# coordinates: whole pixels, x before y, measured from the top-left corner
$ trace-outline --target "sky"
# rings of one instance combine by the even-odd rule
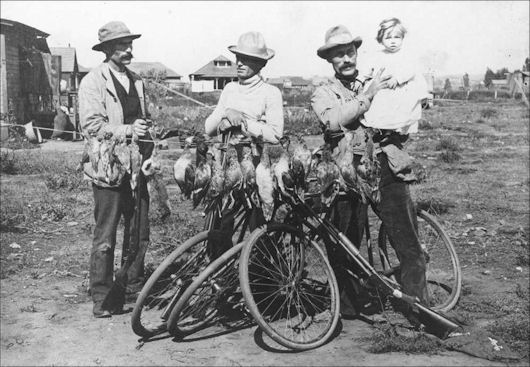
[[[133,33],[139,33],[143,36],[133,42],[134,61],[161,62],[188,80],[189,75],[219,55],[235,59],[226,47],[236,44],[241,33],[257,30],[263,34],[268,47],[277,53],[261,73],[266,77],[294,75],[306,77],[332,75],[331,65],[316,55],[316,50],[323,45],[326,30],[335,25],[342,24],[349,28],[353,35],[363,39],[358,58],[359,67],[370,65],[380,47],[375,39],[379,22],[390,17],[398,17],[408,30],[404,44],[419,62],[424,72],[431,72],[438,76],[450,74],[484,74],[488,67],[494,71],[506,67],[511,71],[521,68],[529,53],[530,1],[277,1],[15,1],[1,0],[0,7],[2,18],[20,22],[50,34],[47,40],[49,47],[75,46],[79,64],[88,67],[94,67],[103,61],[103,54],[90,49],[98,42],[97,33],[101,26],[111,20],[122,20]]]

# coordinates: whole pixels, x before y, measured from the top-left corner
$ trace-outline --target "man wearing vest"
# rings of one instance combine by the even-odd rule
[[[132,147],[131,139],[138,140],[136,154],[140,164],[150,157],[153,147],[152,139],[148,131],[147,112],[143,83],[140,77],[127,69],[132,59],[132,41],[142,35],[131,33],[124,23],[117,21],[112,21],[100,28],[98,34],[100,42],[94,46],[92,50],[104,52],[105,56],[104,62],[95,68],[83,78],[79,90],[79,101],[81,128],[88,143],[93,142],[93,146],[98,146],[96,135],[101,143],[102,136],[124,139],[128,147]],[[84,173],[92,182],[95,207],[94,213],[95,225],[90,261],[90,290],[94,304],[93,313],[96,318],[109,317],[114,313],[122,312],[122,305],[115,309],[102,309],[103,302],[113,285],[114,251],[116,243],[117,225],[124,216],[124,235],[123,242],[124,256],[129,243],[133,243],[139,233],[139,248],[135,259],[128,269],[127,293],[134,293],[140,290],[144,281],[144,259],[149,240],[149,224],[148,220],[149,200],[145,178],[141,171],[132,178],[131,169],[118,169],[119,174],[107,176],[98,172],[94,172],[94,167],[98,168],[99,161],[112,161],[112,157],[104,157],[106,150],[100,149],[95,154],[89,154],[90,162],[84,164]],[[140,210],[135,210],[135,201],[133,197],[133,185],[140,198],[136,203]],[[130,159],[129,168],[134,160],[134,149],[131,148],[131,154],[125,153]]]

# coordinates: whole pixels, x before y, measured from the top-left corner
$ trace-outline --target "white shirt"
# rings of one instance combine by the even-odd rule
[[[385,69],[382,75],[391,75],[396,78],[399,84],[395,89],[383,89],[378,92],[373,99],[369,110],[365,112],[363,124],[369,127],[399,131],[403,133],[410,133],[417,132],[418,121],[421,117],[421,100],[428,97],[427,85],[416,60],[412,56],[407,53],[406,49],[402,49],[394,53],[389,52],[383,49],[378,54],[373,67],[375,73],[381,68]]]
[[[125,89],[127,93],[129,93],[130,81],[125,71],[122,72],[114,70],[115,69],[109,68],[112,73],[124,88]]]
[[[230,108],[243,112],[246,116],[248,130],[242,127],[243,133],[248,136],[255,137],[262,135],[265,142],[278,143],[278,138],[283,136],[284,120],[283,114],[282,95],[278,88],[264,82],[260,74],[258,74],[246,80],[237,82],[231,82],[226,85],[222,92],[218,103],[215,109],[205,122],[205,132],[209,135],[214,137],[217,133],[217,128],[223,117],[225,117],[225,109]]]

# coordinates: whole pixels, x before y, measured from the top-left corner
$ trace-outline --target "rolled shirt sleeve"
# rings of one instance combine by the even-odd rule
[[[227,86],[221,93],[218,103],[213,112],[208,117],[205,122],[205,133],[210,136],[217,136],[217,128],[223,117],[225,117],[226,103],[225,104],[226,94],[230,92],[228,90],[229,86]]]

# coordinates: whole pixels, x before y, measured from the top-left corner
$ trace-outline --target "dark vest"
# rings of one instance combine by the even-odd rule
[[[131,77],[128,71],[125,71],[129,81],[129,93],[127,93],[125,89],[122,85],[117,79],[112,72],[110,73],[112,77],[116,91],[122,107],[123,111],[124,120],[124,124],[129,124],[133,123],[136,119],[142,117],[142,113],[139,96],[133,82]]]
[[[131,75],[128,70],[125,71],[129,81],[129,93],[127,93],[125,89],[112,72],[110,73],[121,105],[123,110],[124,124],[132,124],[137,118],[144,118],[142,115],[142,111],[139,97]],[[153,151],[154,145],[152,142],[141,141],[139,144],[140,150],[143,156],[144,160],[150,157]],[[149,135],[141,139],[152,139]]]

